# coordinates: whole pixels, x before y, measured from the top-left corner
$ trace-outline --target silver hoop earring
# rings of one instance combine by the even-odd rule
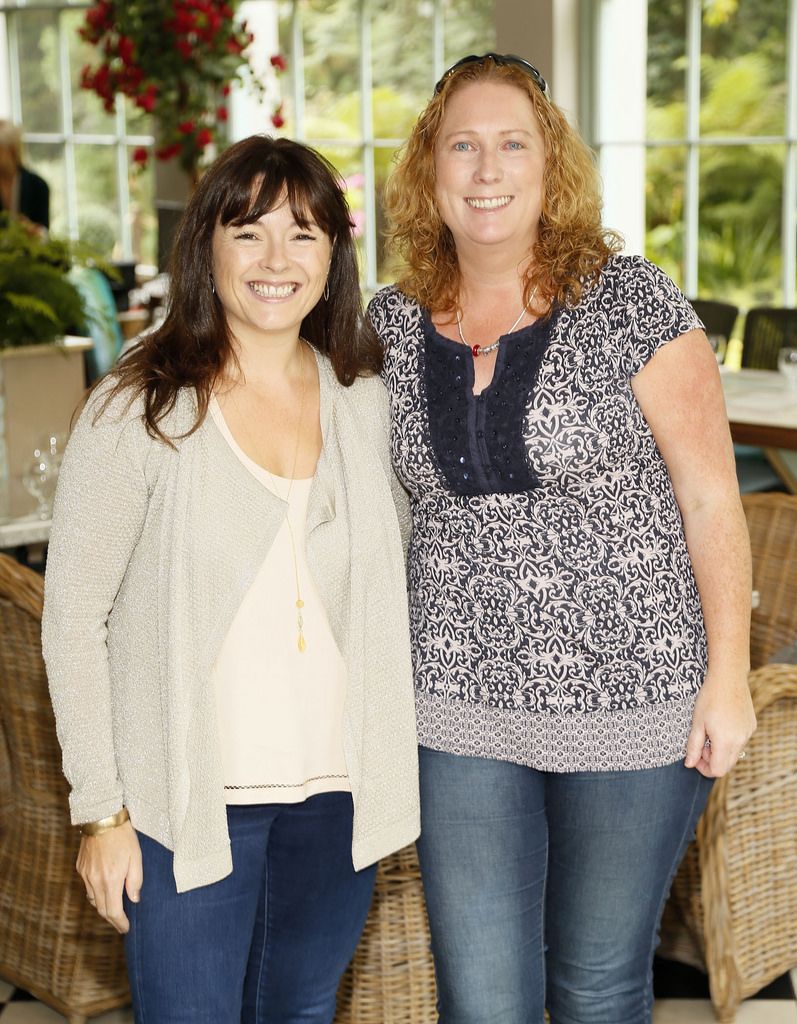
[[[211,289],[213,294],[215,295],[216,294],[215,283],[211,274],[210,279]]]
[[[325,301],[329,301],[329,283],[327,278],[324,289],[323,293],[323,297]]]

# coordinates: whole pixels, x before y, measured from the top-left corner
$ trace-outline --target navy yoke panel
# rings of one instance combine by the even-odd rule
[[[524,439],[523,423],[527,404],[536,384],[541,364],[551,338],[555,316],[501,338],[492,382],[477,396],[473,394],[474,378],[473,357],[468,347],[444,337],[433,326],[428,315],[423,315],[424,365],[431,446],[447,482],[454,494],[468,496],[495,493],[518,493],[536,489],[539,482],[530,464]]]

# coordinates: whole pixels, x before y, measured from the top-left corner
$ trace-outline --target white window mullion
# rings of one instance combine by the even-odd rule
[[[116,108],[116,120],[117,142],[115,146],[117,189],[120,219],[121,247],[122,259],[129,260],[132,256],[132,229],[130,211],[129,175],[125,109],[123,99],[120,95],[117,99]]]
[[[446,69],[445,58],[445,45],[444,0],[435,0],[433,12],[433,46],[432,79],[430,85],[430,91],[441,77]]]
[[[19,46],[17,18],[13,12],[7,12],[7,25],[9,60],[10,65],[9,72],[9,79],[12,120],[18,124],[22,121]]]
[[[300,141],[305,139],[305,105],[304,101],[305,91],[301,5],[299,0],[294,0],[291,19],[291,77],[294,111],[294,138]]]
[[[688,296],[696,296],[698,287],[699,240],[699,212],[700,158],[699,154],[701,89],[700,70],[702,19],[702,0],[688,0],[687,12],[686,67],[686,92],[687,148],[685,174],[684,225],[684,290]]]
[[[371,6],[369,0],[359,0],[359,10],[360,66],[359,70],[360,86],[360,127],[362,142],[362,157],[364,180],[364,213],[365,289],[376,290],[377,277],[376,214],[374,150],[374,135],[372,101],[372,63]]]
[[[795,305],[797,266],[797,253],[795,249],[797,242],[797,0],[790,0],[788,16],[787,45],[787,69],[786,132],[787,143],[784,168],[781,245],[782,249],[782,283],[784,304],[790,306]]]
[[[69,71],[69,51],[68,42],[63,27],[63,19],[59,16],[57,21],[62,129],[64,137],[64,162],[66,207],[68,235],[72,238],[77,238],[79,233],[77,194],[77,180],[72,109],[71,82]]]

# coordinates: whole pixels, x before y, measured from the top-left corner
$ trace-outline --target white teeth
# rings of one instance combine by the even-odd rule
[[[501,197],[483,198],[466,198],[466,202],[471,206],[478,209],[496,209],[507,205],[511,202],[512,196],[499,196]]]
[[[276,286],[263,284],[254,282],[250,282],[250,286],[253,291],[261,297],[277,299],[287,297],[295,291],[295,284],[289,284]]]

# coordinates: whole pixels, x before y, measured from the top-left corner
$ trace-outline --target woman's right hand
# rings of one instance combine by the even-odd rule
[[[76,864],[77,870],[85,885],[88,898],[99,914],[122,935],[129,931],[129,921],[123,910],[122,894],[124,888],[131,902],[138,902],[143,879],[141,851],[136,832],[129,821],[95,836],[82,836]]]

